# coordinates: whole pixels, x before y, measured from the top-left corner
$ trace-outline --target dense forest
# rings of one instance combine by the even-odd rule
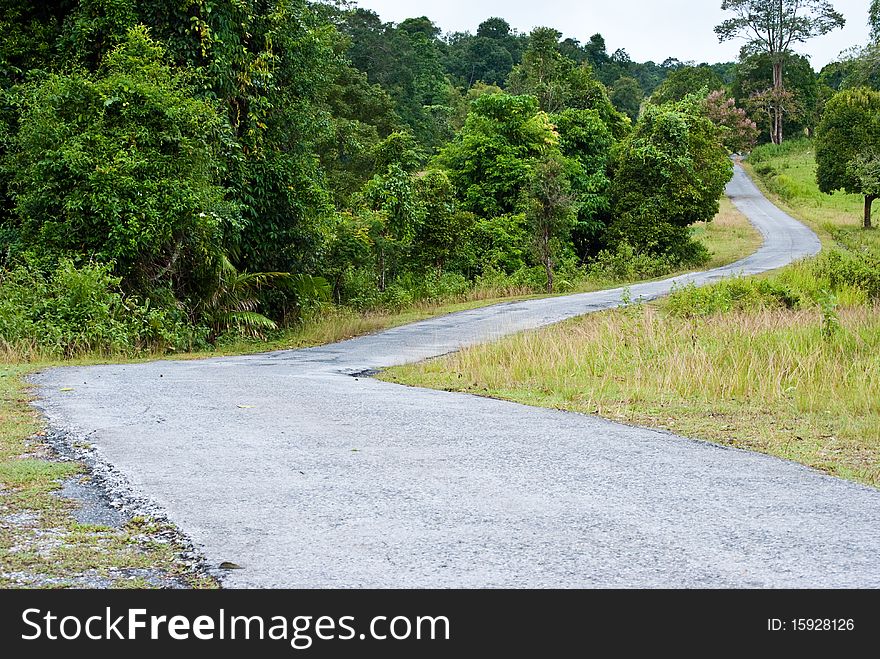
[[[208,345],[231,333],[260,334],[299,322],[326,303],[365,309],[459,295],[486,283],[536,291],[563,292],[588,276],[616,280],[659,275],[706,262],[708,251],[691,237],[690,225],[712,219],[733,167],[729,155],[774,137],[774,117],[782,117],[785,135],[812,135],[830,98],[841,88],[880,83],[874,46],[816,72],[806,57],[785,53],[786,108],[767,94],[776,61],[766,53],[744,51],[739,63],[634,62],[623,49],[609,54],[600,33],[582,43],[546,26],[520,34],[501,18],[488,18],[472,32],[445,34],[426,16],[392,24],[351,3],[296,0],[0,0],[0,278],[0,335],[9,344],[36,342],[61,355],[88,350],[179,350]]]

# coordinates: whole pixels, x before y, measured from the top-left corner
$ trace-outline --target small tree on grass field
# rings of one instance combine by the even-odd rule
[[[880,93],[866,88],[844,90],[835,95],[827,104],[824,114],[817,130],[816,143],[817,181],[821,191],[830,194],[837,190],[865,196],[864,225],[867,229],[872,227],[871,214],[873,201],[880,195]]]

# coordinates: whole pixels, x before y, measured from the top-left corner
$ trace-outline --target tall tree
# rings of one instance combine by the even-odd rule
[[[845,18],[826,0],[723,0],[721,9],[735,14],[714,28],[721,43],[738,37],[748,40],[743,49],[743,55],[759,53],[769,54],[773,64],[773,92],[781,99],[784,91],[783,66],[786,57],[794,45],[844,26]],[[776,103],[773,112],[774,117],[771,135],[773,143],[780,144],[783,138],[783,108],[781,103]]]
[[[439,154],[439,164],[447,170],[450,179],[462,197],[461,204],[463,209],[485,217],[493,217],[516,212],[518,202],[529,179],[533,162],[541,156],[549,146],[556,147],[558,139],[548,115],[540,111],[537,99],[529,95],[485,94],[474,101],[464,127],[457,139],[447,145]]]
[[[597,110],[616,138],[621,140],[629,131],[631,122],[625,115],[615,109],[610,100],[607,89],[594,75],[592,67],[586,62],[579,66],[559,51],[560,32],[549,28],[537,28],[530,34],[530,41],[522,62],[513,69],[507,81],[507,91],[514,94],[535,96],[538,100],[541,110],[550,113],[557,113],[569,108]]]
[[[781,128],[784,135],[811,134],[819,120],[819,92],[817,76],[807,58],[794,52],[782,57],[786,81],[781,93],[767,87],[767,80],[772,77],[773,61],[768,54],[758,54],[744,58],[738,66],[731,93],[739,106],[748,110],[752,119],[757,123],[765,139],[772,139],[776,110],[782,110]]]
[[[538,27],[531,33],[529,46],[523,57],[523,62],[512,71],[507,83],[509,91],[515,94],[531,94],[537,97],[542,110],[549,112],[558,112],[565,108],[568,94],[569,73],[576,67],[574,62],[563,55],[559,49],[559,40],[562,34],[552,28]]]

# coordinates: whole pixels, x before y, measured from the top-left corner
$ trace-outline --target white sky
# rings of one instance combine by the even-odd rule
[[[718,43],[713,27],[724,19],[726,12],[720,11],[721,0],[355,0],[358,6],[374,10],[387,22],[399,22],[407,17],[428,16],[445,32],[460,31],[475,31],[480,22],[491,16],[502,16],[516,29],[527,32],[536,26],[554,27],[566,35],[585,42],[598,31],[606,38],[609,54],[622,46],[636,62],[651,60],[660,63],[668,57],[710,63],[736,60],[741,42]],[[868,38],[867,20],[869,0],[832,0],[832,4],[848,19],[846,27],[797,47],[798,52],[810,56],[813,65],[817,70],[837,57],[840,52],[855,45],[864,45]]]

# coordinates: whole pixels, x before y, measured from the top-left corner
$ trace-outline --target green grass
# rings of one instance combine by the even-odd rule
[[[512,337],[429,362],[391,369],[382,378],[403,384],[467,392],[534,405],[587,413],[638,425],[659,428],[794,460],[837,476],[880,487],[880,308],[870,301],[864,284],[829,280],[826,256],[751,280],[763,284],[722,284],[700,291],[683,291],[670,300],[587,316],[549,328]],[[847,194],[821,195],[815,183],[811,144],[802,142],[759,151],[751,170],[762,177],[757,182],[782,207],[817,230],[828,248],[854,255],[880,253],[880,232],[860,229],[861,199]]]
[[[93,355],[65,361],[40,356],[38,348],[29,351],[25,360],[20,352],[9,349],[0,352],[0,446],[0,587],[61,587],[89,585],[98,577],[118,588],[146,587],[174,580],[192,587],[216,587],[215,582],[188,571],[178,558],[179,547],[155,541],[156,534],[166,530],[151,520],[135,519],[122,529],[108,529],[77,524],[71,515],[75,504],[56,496],[61,482],[68,477],[87,478],[84,468],[76,463],[57,461],[42,440],[43,421],[29,405],[30,395],[23,378],[28,374],[51,366],[96,364],[122,361],[133,362],[159,358],[191,359],[306,347],[330,343],[433,317],[505,301],[540,297],[522,289],[482,289],[450,302],[420,303],[403,310],[361,313],[344,309],[333,309],[293,329],[287,330],[267,341],[239,339],[222,342],[214,351],[172,355],[146,355],[136,358],[114,355]],[[713,254],[710,268],[726,264],[750,254],[761,243],[758,234],[725,198],[716,222],[695,227],[695,235],[707,245]],[[598,282],[582,281],[575,288],[579,292],[602,288]],[[143,579],[144,570],[155,576],[151,581]]]

